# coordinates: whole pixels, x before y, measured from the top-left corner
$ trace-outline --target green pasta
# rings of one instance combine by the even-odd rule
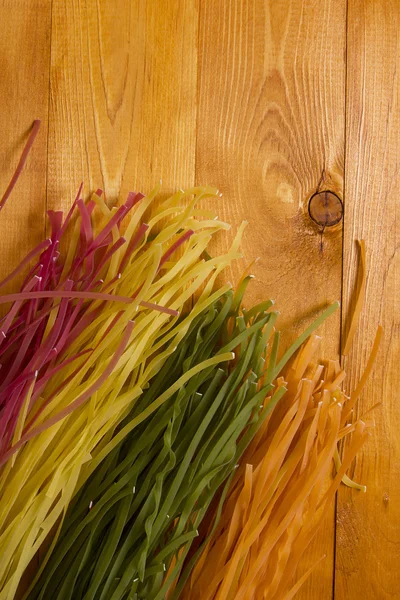
[[[176,598],[195,560],[195,543],[199,527],[213,499],[234,472],[239,459],[262,423],[286,390],[283,386],[274,387],[273,380],[300,343],[295,343],[276,366],[279,334],[273,335],[277,313],[270,310],[272,302],[264,302],[246,312],[241,310],[242,298],[249,278],[236,292],[228,291],[195,319],[174,354],[170,356],[116,432],[128,432],[97,468],[72,502],[56,545],[28,596],[29,600],[48,598],[86,600],[164,599],[168,592],[172,593],[176,577],[180,573],[180,584],[174,594]],[[333,305],[301,337],[302,342],[334,309]],[[129,427],[142,414],[149,414],[129,431]],[[218,357],[226,359],[218,363]]]

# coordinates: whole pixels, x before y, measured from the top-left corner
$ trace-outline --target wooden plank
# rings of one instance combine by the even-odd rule
[[[50,37],[51,5],[49,1],[33,0],[28,3],[22,0],[11,1],[1,0],[0,5],[0,18],[1,28],[0,45],[1,67],[0,90],[0,140],[0,189],[2,195],[9,183],[28,137],[34,119],[42,119],[41,129],[23,172],[12,194],[1,213],[2,241],[0,259],[0,279],[10,272],[11,268],[15,267],[32,246],[43,238],[46,189],[46,164],[50,51]],[[18,282],[14,282],[11,286],[14,290]],[[10,286],[3,290],[10,291]]]
[[[148,192],[162,178],[164,191],[171,191],[181,186],[193,185],[194,176],[197,66],[197,14],[194,0],[183,0],[173,3],[117,0],[112,2],[88,2],[55,0],[53,8],[50,123],[49,140],[49,204],[69,206],[81,181],[85,183],[86,194],[102,186],[109,198],[124,197],[129,190],[138,189]]]
[[[398,192],[400,185],[400,155],[398,137],[400,126],[400,4],[396,2],[349,0],[348,23],[348,68],[347,87],[346,214],[344,248],[344,315],[348,314],[352,306],[357,268],[357,251],[354,240],[365,239],[368,259],[367,299],[352,350],[345,363],[352,385],[356,383],[368,358],[378,322],[384,326],[384,340],[372,375],[361,399],[360,414],[379,401],[384,403],[373,412],[377,427],[356,461],[353,478],[367,485],[367,494],[357,494],[342,487],[339,494],[338,509],[336,580],[336,599],[386,599],[399,597],[400,579],[400,489],[400,435],[398,425],[400,414],[398,395],[400,380],[398,365],[400,349],[399,343],[400,303],[399,299],[400,263],[399,246],[400,226]]]
[[[47,0],[32,0],[28,3],[23,0],[8,1],[2,0],[0,4],[0,20],[1,26],[0,47],[1,67],[0,90],[0,138],[2,142],[0,148],[0,188],[2,196],[10,181],[29,135],[34,119],[41,119],[42,123],[40,131],[17,184],[0,214],[2,237],[0,259],[0,279],[6,276],[21,260],[32,247],[43,239],[45,227],[47,142],[49,85],[50,53],[51,2]],[[37,570],[37,562],[35,558],[22,581],[22,590]],[[22,280],[22,275],[2,289],[2,294],[16,289]],[[5,305],[0,310],[2,316],[9,307]]]
[[[181,186],[193,186],[194,179],[197,63],[197,14],[194,0],[183,0],[173,4],[158,6],[153,2],[117,0],[112,2],[54,0],[52,12],[50,98],[48,155],[48,207],[68,210],[82,180],[86,197],[101,186],[109,200],[125,199],[129,190],[149,191],[163,178],[163,193],[170,193]]]
[[[237,226],[245,218],[250,224],[242,246],[248,261],[257,256],[261,257],[254,271],[257,278],[252,288],[251,299],[256,301],[272,295],[282,313],[280,325],[288,330],[284,337],[286,343],[300,331],[317,309],[341,296],[342,254],[342,235],[340,226],[323,234],[321,252],[319,231],[309,219],[307,211],[308,200],[314,192],[329,189],[342,196],[344,149],[345,29],[346,9],[345,0],[323,0],[317,4],[307,0],[286,2],[247,0],[216,2],[200,0],[199,56],[199,85],[196,181],[216,184],[225,195],[218,208],[219,215]],[[322,531],[301,567],[301,572],[324,554],[328,555],[309,580],[298,597],[322,600],[332,598],[334,539],[334,510],[333,506]],[[332,359],[338,355],[339,314],[321,330],[325,337],[323,353]],[[231,274],[232,280],[238,280],[238,267]]]

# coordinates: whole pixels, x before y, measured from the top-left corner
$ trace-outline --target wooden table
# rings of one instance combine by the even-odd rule
[[[358,256],[355,240],[365,239],[368,259],[367,300],[352,350],[343,362],[348,373],[347,388],[351,390],[365,365],[378,323],[383,324],[385,336],[376,367],[362,398],[360,411],[382,401],[375,411],[376,429],[353,468],[355,479],[368,485],[367,495],[342,488],[311,553],[303,560],[306,565],[327,554],[298,597],[311,600],[400,598],[400,416],[399,389],[400,171],[400,55],[399,51],[400,3],[396,0],[42,0],[0,0],[1,115],[0,184],[5,189],[34,118],[42,118],[42,128],[21,180],[1,215],[2,233],[0,268],[4,275],[44,233],[46,208],[68,208],[82,179],[87,193],[101,186],[110,198],[124,197],[130,188],[148,191],[162,177],[165,192],[197,183],[216,183],[224,194],[218,205],[219,214],[235,226],[245,218],[250,222],[243,246],[247,259],[261,256],[254,268],[253,300],[273,296],[282,312],[281,327],[287,327],[286,341],[293,337],[322,305],[341,298],[343,311],[325,325],[323,355],[332,358],[338,355],[352,309]],[[332,191],[345,203],[344,220],[322,232],[308,217],[308,202],[313,193]],[[237,279],[237,267],[230,276]]]

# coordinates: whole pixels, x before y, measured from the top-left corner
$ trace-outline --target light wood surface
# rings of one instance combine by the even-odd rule
[[[342,486],[338,498],[338,518],[336,552],[336,598],[400,599],[400,436],[398,424],[400,420],[399,390],[400,386],[399,360],[400,354],[399,332],[400,316],[400,206],[399,202],[400,168],[399,134],[400,130],[400,4],[396,2],[353,0],[349,3],[348,24],[347,65],[345,194],[346,200],[346,214],[344,231],[343,307],[345,317],[352,305],[358,256],[354,239],[365,239],[368,261],[367,300],[352,350],[344,363],[352,386],[358,380],[371,348],[378,323],[384,327],[384,339],[374,371],[362,396],[359,410],[361,414],[381,400],[383,405],[375,410],[376,429],[356,461],[353,477],[367,485],[367,494],[353,494]]]
[[[0,2],[0,110],[0,187],[2,195],[9,183],[35,118],[42,119],[41,132],[35,143],[35,149],[28,158],[24,171],[18,183],[18,188],[8,201],[1,214],[2,224],[0,262],[1,279],[8,272],[12,266],[16,266],[31,248],[43,238],[45,219],[47,168],[47,138],[50,54],[50,29],[51,5],[38,0],[33,0],[28,3],[23,0],[13,2]]]
[[[369,486],[366,495],[342,488],[316,541],[301,563],[301,571],[327,554],[297,597],[301,600],[400,598],[400,460],[399,407],[396,394],[399,386],[399,221],[399,34],[400,4],[394,0],[177,0],[171,3],[151,0],[0,0],[0,104],[1,108],[0,187],[5,190],[34,118],[42,118],[42,128],[20,181],[0,216],[3,223],[0,260],[0,278],[44,235],[46,207],[68,209],[82,180],[87,194],[101,186],[109,199],[123,199],[130,189],[148,192],[162,178],[164,193],[196,183],[216,184],[224,195],[218,202],[218,213],[235,227],[244,219],[249,223],[243,245],[247,261],[260,257],[252,272],[257,276],[248,296],[253,302],[269,296],[276,300],[287,344],[327,302],[343,298],[343,309],[320,332],[325,337],[320,353],[327,358],[337,358],[353,300],[357,262],[356,239],[366,239],[369,267],[366,305],[352,351],[344,362],[352,386],[366,363],[378,322],[384,326],[385,338],[374,372],[362,398],[362,411],[382,400],[384,404],[375,410],[377,428],[357,460],[353,476]],[[328,190],[335,192],[345,205],[344,222],[321,232],[308,216],[308,200],[313,193]],[[225,276],[235,281],[239,275],[239,266]]]
[[[200,2],[198,109],[196,182],[215,182],[223,192],[220,216],[237,226],[245,218],[249,223],[243,246],[246,259],[261,257],[253,271],[256,276],[249,295],[254,302],[272,296],[281,312],[280,325],[287,329],[282,343],[293,339],[322,306],[341,297],[342,231],[341,225],[323,235],[322,244],[318,229],[308,217],[307,205],[309,197],[318,190],[330,189],[343,196],[343,180],[345,104],[344,100],[345,64],[343,49],[345,42],[345,2],[334,0],[321,1],[319,12],[315,11],[311,3],[293,2],[282,3],[253,0],[238,0],[229,2]],[[299,597],[327,600],[332,597],[334,562],[334,505],[319,536],[300,567],[305,570],[326,553],[326,558],[307,581]],[[336,359],[339,350],[340,318],[339,313],[320,331],[324,335],[323,354]],[[338,34],[335,40],[328,34],[332,25]],[[238,270],[233,268],[232,281],[238,280]]]

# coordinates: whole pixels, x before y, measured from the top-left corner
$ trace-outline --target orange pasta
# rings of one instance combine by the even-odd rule
[[[285,375],[285,382],[281,377],[276,384],[287,386],[288,391],[248,447],[237,470],[224,503],[221,518],[215,527],[216,506],[209,513],[208,531],[203,532],[205,547],[179,597],[185,600],[249,600],[266,598],[270,600],[292,599],[315,566],[294,578],[300,559],[315,536],[342,479],[351,486],[362,488],[344,476],[359,449],[369,435],[368,431],[374,421],[360,419],[346,425],[346,419],[359,395],[360,384],[349,398],[339,387],[345,376],[337,361],[329,361],[326,366],[318,365],[312,374],[306,377],[320,338],[314,334],[303,347]],[[378,348],[381,332],[379,328],[365,375],[369,373]],[[338,442],[345,437],[349,439],[343,457],[339,461]],[[336,465],[336,473],[327,489],[323,485],[331,475],[334,458]],[[366,380],[363,375],[360,385]]]

